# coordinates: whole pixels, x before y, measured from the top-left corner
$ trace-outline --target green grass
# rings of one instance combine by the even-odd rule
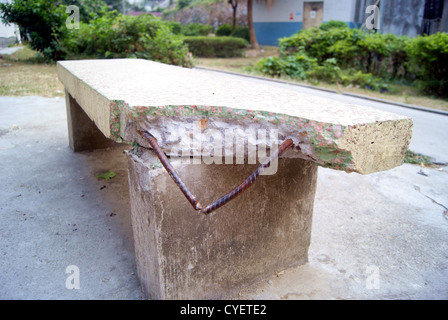
[[[404,158],[404,163],[413,164],[417,164],[419,165],[432,167],[434,164],[430,157],[408,150],[406,153],[405,160]]]
[[[0,58],[0,96],[36,96],[51,97],[62,96],[64,93],[64,88],[62,84],[58,79],[57,74],[56,65],[44,63],[42,57],[26,46],[24,49],[18,51],[11,55],[5,55]]]

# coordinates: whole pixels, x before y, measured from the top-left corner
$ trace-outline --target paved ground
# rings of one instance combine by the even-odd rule
[[[136,275],[127,191],[127,175],[122,148],[73,154],[68,147],[64,100],[35,97],[10,98],[0,97],[0,270],[0,299],[142,299],[140,288]],[[404,165],[389,171],[363,176],[320,168],[309,261],[306,265],[284,271],[275,270],[271,279],[242,289],[238,299],[448,299],[448,167],[440,169],[425,169],[412,165]],[[417,113],[413,144],[418,152],[431,151],[441,161],[446,161],[446,122],[448,118],[440,115],[420,123],[417,119],[426,119],[429,115]],[[76,266],[80,273],[79,289],[66,289],[66,283],[72,274],[65,271],[68,266]],[[109,170],[115,171],[118,176],[108,181],[98,181],[95,175]],[[68,286],[77,284],[69,281]]]
[[[0,47],[0,54],[4,54],[9,55],[14,53],[19,50],[23,49],[23,47]]]

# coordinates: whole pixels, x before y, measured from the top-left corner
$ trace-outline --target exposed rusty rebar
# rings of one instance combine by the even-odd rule
[[[264,170],[270,166],[272,161],[276,160],[280,155],[293,146],[293,141],[289,139],[283,142],[275,152],[258,167],[256,171],[251,174],[246,180],[234,189],[205,208],[203,209],[195,197],[188,189],[179,176],[174,168],[170,163],[166,155],[158,144],[156,139],[153,135],[146,131],[137,131],[141,136],[147,140],[160,160],[162,164],[195,210],[199,210],[204,214],[209,214],[221,207],[239,195],[250,187],[257,179]]]
[[[174,168],[170,163],[166,155],[163,151],[158,144],[156,139],[153,135],[146,131],[142,132],[143,131],[136,131],[148,141],[151,146],[161,162],[174,181],[178,186],[187,199],[191,204],[195,210],[201,210],[202,208],[200,204],[192,193],[188,189],[179,176]]]
[[[273,154],[260,165],[255,172],[254,172],[242,183],[240,185],[224,196],[220,198],[202,210],[200,211],[205,214],[209,214],[227,203],[239,195],[250,187],[257,179],[264,170],[269,167],[272,161],[278,159],[279,156],[288,149],[293,146],[293,142],[290,138],[281,144],[277,151]]]

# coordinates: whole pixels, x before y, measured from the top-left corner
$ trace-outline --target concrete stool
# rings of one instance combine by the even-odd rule
[[[58,75],[66,89],[70,144],[75,151],[110,146],[111,141],[132,143],[133,148],[127,152],[132,219],[138,274],[147,297],[151,299],[219,299],[234,294],[246,286],[287,268],[306,263],[311,236],[312,217],[318,165],[344,171],[365,174],[389,169],[401,165],[411,138],[412,120],[403,116],[304,94],[294,91],[199,70],[182,68],[139,59],[65,61],[58,63]],[[204,208],[248,178],[251,184],[230,201],[208,213]],[[262,174],[252,180],[254,170]],[[275,154],[280,147],[282,155]],[[263,162],[265,171],[259,171]]]

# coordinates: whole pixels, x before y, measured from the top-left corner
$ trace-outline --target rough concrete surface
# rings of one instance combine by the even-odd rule
[[[89,152],[73,153],[68,146],[67,127],[64,100],[35,97],[10,98],[1,96],[0,101],[0,277],[0,299],[142,299],[141,288],[137,278],[128,196],[126,160],[121,148]],[[448,175],[448,168],[429,169],[407,164],[391,170],[365,176],[320,168],[318,179],[308,264],[287,270],[272,270],[272,278],[242,290],[234,299],[448,299]],[[66,289],[66,267],[76,265],[80,272],[80,289]],[[95,176],[109,170],[116,172],[116,177],[107,181],[98,181]],[[439,135],[439,140],[431,140],[432,147],[437,150],[437,143],[445,144],[447,138]],[[428,135],[434,129],[428,126]]]
[[[131,207],[138,273],[145,296],[154,299],[220,299],[237,294],[243,284],[255,283],[270,277],[273,270],[289,268],[307,263],[311,235],[312,219],[318,169],[316,163],[296,158],[282,158],[277,161],[277,173],[260,177],[253,186],[225,205],[208,215],[200,214],[192,208],[152,150],[148,150],[139,155],[128,152],[128,160]],[[256,170],[257,164],[203,164],[185,163],[185,159],[173,158],[169,160],[185,184],[204,207],[226,194]]]
[[[412,120],[402,115],[342,102],[297,91],[284,86],[274,86],[237,76],[231,81],[224,75],[203,70],[184,68],[142,59],[97,59],[91,60],[59,61],[57,65],[58,75],[65,88],[106,137],[119,141],[137,142],[141,145],[148,146],[147,142],[140,138],[136,131],[148,131],[156,137],[166,137],[157,141],[167,153],[171,154],[171,150],[183,149],[184,154],[194,154],[199,151],[197,142],[203,137],[225,137],[225,132],[232,131],[236,139],[244,139],[246,130],[254,132],[260,129],[277,129],[279,140],[292,139],[297,147],[288,152],[290,157],[296,157],[315,162],[322,166],[345,171],[365,174],[393,168],[401,164],[412,137]],[[208,124],[199,122],[204,134],[194,134],[196,122],[207,119]],[[258,146],[254,139],[248,139],[248,144]],[[226,148],[229,154],[233,154],[234,148]],[[179,134],[179,130],[190,134]]]

